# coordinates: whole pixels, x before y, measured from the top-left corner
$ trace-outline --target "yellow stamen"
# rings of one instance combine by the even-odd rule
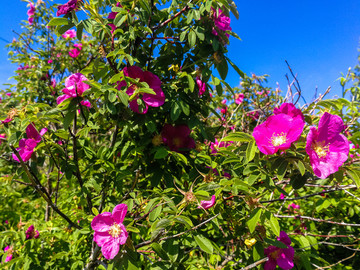
[[[287,137],[286,139],[286,134],[282,132],[282,133],[275,135],[275,132],[271,138],[271,143],[276,147],[286,143]]]
[[[110,230],[108,231],[110,235],[114,238],[120,237],[119,236],[121,233],[121,229],[119,225],[120,224],[114,223],[110,228]]]
[[[319,142],[320,141],[316,141],[312,143],[312,149],[315,151],[319,158],[326,157],[327,153],[329,150],[329,145],[325,145],[325,141]]]

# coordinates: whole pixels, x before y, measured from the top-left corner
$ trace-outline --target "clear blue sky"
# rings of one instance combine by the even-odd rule
[[[232,17],[231,27],[242,39],[241,41],[231,38],[231,43],[229,47],[229,56],[245,73],[266,74],[270,75],[268,86],[275,87],[278,81],[282,90],[286,91],[287,85],[284,75],[289,72],[284,61],[288,60],[295,73],[297,73],[306,100],[310,101],[317,85],[319,92],[323,92],[330,85],[333,89],[330,96],[341,93],[339,83],[335,80],[340,77],[340,72],[346,73],[348,67],[356,65],[360,38],[360,0],[320,0],[316,1],[304,0],[299,1],[235,0],[240,14],[239,21]],[[11,30],[21,31],[19,21],[27,19],[26,11],[27,11],[26,3],[19,0],[6,1],[0,10],[0,37],[9,41],[15,37]],[[7,82],[7,78],[11,76],[16,67],[7,62],[7,52],[4,41],[0,40],[0,84]],[[231,70],[227,79],[231,86],[238,86],[239,78],[235,72]],[[54,0],[55,3],[63,3],[67,0]]]

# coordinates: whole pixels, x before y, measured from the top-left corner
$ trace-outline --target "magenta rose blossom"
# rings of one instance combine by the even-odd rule
[[[289,245],[291,245],[291,241],[288,235],[283,231],[280,232],[280,237],[275,238],[279,241],[284,243],[287,247],[288,248],[280,248],[273,246],[271,246],[267,248],[265,248],[264,253],[269,259],[265,264],[264,266],[264,270],[273,270],[275,269],[277,265],[282,269],[287,270],[292,269],[294,266],[294,248]]]
[[[143,114],[147,113],[149,106],[154,107],[158,107],[163,105],[165,101],[165,96],[161,88],[161,80],[154,74],[148,71],[143,71],[140,67],[136,66],[131,66],[129,67],[125,67],[123,70],[124,75],[131,78],[135,79],[139,79],[140,82],[146,82],[149,86],[155,93],[155,95],[146,93],[137,95],[135,99],[129,102],[130,109],[135,112]],[[126,92],[130,97],[134,93],[137,87],[134,83],[127,88]],[[145,107],[141,113],[139,110],[138,99],[142,99],[145,105]],[[122,86],[126,86],[126,82],[124,81],[119,82],[117,88],[120,90]]]
[[[71,30],[67,30],[62,36],[63,38],[68,39],[75,38],[76,36],[76,31],[73,29],[69,29]]]
[[[15,149],[18,151],[21,158],[24,162],[27,162],[31,157],[35,148],[37,145],[41,140],[41,136],[42,136],[46,133],[48,129],[47,128],[43,128],[39,133],[36,129],[33,123],[27,126],[26,131],[27,139],[21,139],[19,142],[19,148]],[[20,162],[16,155],[13,152],[12,156],[15,161]]]
[[[81,43],[79,44],[74,44],[74,46],[75,48],[69,51],[69,53],[70,57],[75,58],[77,58],[79,56],[82,49],[82,45]]]
[[[198,75],[196,78],[196,82],[199,89],[199,94],[200,96],[204,94],[206,90],[206,85],[201,79]]]
[[[88,89],[90,88],[90,86],[83,82],[88,80],[83,74],[79,73],[77,73],[70,75],[65,81],[65,88],[61,91],[65,94],[60,96],[57,99],[57,104],[60,104],[65,100],[69,98],[74,98],[78,96],[81,97],[84,92]]]
[[[117,12],[111,12],[108,17],[108,20],[114,20],[116,16],[119,13]],[[112,23],[107,24],[110,26],[112,30],[111,31],[112,34],[116,29],[116,26]],[[118,2],[116,5],[116,7],[122,7],[122,5]]]
[[[58,9],[56,16],[66,15],[68,13],[74,10],[76,11],[77,10],[79,6],[82,1],[83,0],[69,0],[66,4],[60,5],[57,7]]]
[[[182,152],[195,148],[195,141],[189,136],[191,132],[190,128],[188,126],[184,125],[173,126],[169,124],[166,124],[163,128],[161,134],[164,144],[168,146],[171,151],[180,152]]]
[[[331,174],[336,172],[343,163],[347,160],[349,152],[349,143],[346,137],[340,133],[345,128],[342,119],[338,116],[325,112],[322,116],[319,122],[318,129],[315,127],[311,127],[307,137],[306,147],[306,151],[310,158],[310,162],[315,175],[323,179],[327,178]]]
[[[125,244],[128,237],[128,234],[124,225],[123,226],[123,221],[127,212],[127,204],[120,204],[115,206],[112,212],[105,212],[95,216],[91,223],[91,226],[94,231],[94,240],[101,249],[103,255],[106,259],[111,260],[118,254],[120,245]]]
[[[211,154],[215,154],[214,155],[218,152],[218,148],[225,147],[225,148],[232,144],[233,142],[231,141],[227,142],[221,141],[219,142],[215,137],[215,142],[210,142],[210,144]]]
[[[36,229],[35,231],[34,225],[31,225],[26,231],[26,240],[33,239],[33,238],[35,239],[39,237],[39,233]]]
[[[273,111],[274,114],[277,115],[282,113],[288,115],[292,117],[292,118],[301,119],[304,123],[305,125],[304,117],[300,109],[297,109],[294,104],[290,103],[283,103],[279,108],[275,108]]]
[[[216,197],[215,195],[212,195],[211,200],[205,201],[207,200],[203,200],[200,202],[200,206],[198,206],[198,208],[202,208],[206,210],[214,206],[215,205]]]
[[[265,122],[258,126],[254,128],[253,134],[252,134],[260,151],[266,155],[272,155],[279,150],[285,150],[291,147],[292,143],[298,140],[303,130],[304,125],[302,119],[298,118],[293,118],[290,116],[282,113],[277,115],[273,115],[267,118]]]
[[[223,32],[227,31],[231,31],[232,29],[230,26],[230,22],[231,22],[230,18],[224,14],[222,10],[219,7],[218,11],[213,8],[211,8],[212,13],[213,15],[212,16],[215,26],[212,30],[212,33],[217,36],[219,32],[218,33],[219,30]],[[224,34],[228,37],[229,37],[229,34],[227,33]]]
[[[35,6],[31,3],[29,3],[30,8],[29,9],[27,12],[29,25],[32,25],[33,24],[35,11]]]

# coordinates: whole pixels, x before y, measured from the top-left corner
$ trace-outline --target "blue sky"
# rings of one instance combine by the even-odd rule
[[[346,73],[348,68],[356,65],[360,38],[360,0],[354,0],[334,1],[336,0],[301,1],[235,0],[241,17],[237,20],[232,16],[231,27],[241,37],[241,41],[231,37],[228,55],[238,66],[242,70],[250,75],[254,73],[258,75],[265,74],[270,74],[268,86],[275,87],[278,81],[281,89],[286,92],[287,84],[284,74],[289,73],[284,60],[287,60],[298,77],[306,100],[310,102],[318,86],[318,92],[324,92],[328,86],[333,87],[329,97],[342,94],[337,80],[341,72]],[[7,60],[6,44],[2,39],[10,41],[16,36],[11,30],[20,31],[19,21],[27,19],[26,10],[27,12],[26,2],[18,0],[10,0],[0,10],[0,84],[6,83],[16,67],[10,64]],[[238,86],[239,78],[235,71],[230,70],[227,80],[231,86]],[[67,0],[54,0],[55,3],[63,3]]]

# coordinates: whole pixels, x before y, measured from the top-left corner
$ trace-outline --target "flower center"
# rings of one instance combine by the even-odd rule
[[[320,142],[318,141],[316,141],[312,143],[312,149],[315,151],[319,158],[326,157],[327,153],[329,150],[329,145],[325,145],[325,143],[324,141]]]
[[[173,139],[173,143],[176,147],[180,147],[182,143],[182,142],[181,138],[176,137],[174,138]]]
[[[120,237],[118,236],[120,235],[122,230],[121,229],[119,224],[115,223],[109,228],[111,229],[107,232],[114,238]]]
[[[286,139],[286,134],[282,132],[282,133],[275,135],[275,132],[271,138],[271,141],[272,145],[276,147],[281,145],[285,143],[286,143],[287,137]]]
[[[270,256],[272,259],[277,260],[280,255],[281,251],[281,249],[277,249],[277,250],[271,253]]]

